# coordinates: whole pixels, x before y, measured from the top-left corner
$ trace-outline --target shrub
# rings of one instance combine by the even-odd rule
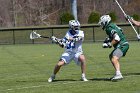
[[[111,18],[112,22],[115,22],[117,18],[116,15],[116,13],[114,12],[110,12],[109,14]]]
[[[137,14],[133,14],[132,17],[136,20],[140,20],[140,16]]]
[[[88,19],[88,23],[97,23],[98,22],[100,18],[100,14],[96,12],[92,12],[89,17]]]
[[[61,14],[60,18],[61,24],[68,24],[69,20],[73,20],[74,19],[73,15],[67,12],[66,12],[62,14]]]

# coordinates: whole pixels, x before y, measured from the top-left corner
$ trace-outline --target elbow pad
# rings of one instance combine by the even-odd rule
[[[118,41],[120,41],[120,38],[117,33],[115,34],[114,35],[114,39]]]

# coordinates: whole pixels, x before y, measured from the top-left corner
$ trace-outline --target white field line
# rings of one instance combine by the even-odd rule
[[[40,88],[40,87],[46,87],[49,86],[49,84],[51,84],[51,85],[59,85],[59,84],[73,84],[73,83],[84,82],[84,81],[78,81],[78,82],[77,81],[74,81],[74,82],[63,82],[63,83],[54,83],[53,81],[52,83],[48,83],[46,85],[28,86],[28,87],[26,86],[25,87],[9,88],[9,89],[2,90],[2,91],[14,91],[14,90],[31,89],[31,88]],[[0,91],[1,91],[1,90]]]

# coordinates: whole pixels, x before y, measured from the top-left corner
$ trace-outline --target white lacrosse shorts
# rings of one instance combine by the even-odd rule
[[[80,52],[76,53],[70,52],[64,52],[61,57],[60,59],[62,60],[67,64],[69,64],[73,59],[74,61],[77,65],[81,65],[81,63],[78,58],[80,58],[78,57],[84,53]]]

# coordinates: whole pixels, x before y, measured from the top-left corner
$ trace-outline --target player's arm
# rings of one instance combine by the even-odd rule
[[[81,36],[74,36],[72,40],[76,42],[83,39],[83,37]]]
[[[139,26],[140,26],[140,22],[133,19],[134,18],[129,15],[125,15],[125,17],[128,21],[128,18],[134,25]]]
[[[53,42],[54,42],[60,46],[60,47],[64,48],[66,45],[66,43],[62,40],[64,39],[59,39],[54,36],[51,37],[51,38]]]
[[[82,40],[84,40],[84,32],[82,30],[81,33],[80,31],[78,35],[73,37],[72,40],[72,41],[76,42]]]
[[[80,40],[83,40],[83,37],[81,36],[76,36],[72,37],[67,37],[65,38],[69,41],[73,41],[76,42]]]
[[[120,40],[120,38],[118,34],[116,32],[113,36],[113,40],[111,42],[112,46],[113,45],[117,44]]]
[[[112,37],[112,39],[108,38],[106,38],[103,44],[103,48],[111,48],[113,44],[114,46],[116,44],[120,41],[120,37],[119,36],[113,28],[111,31],[111,34],[110,34]]]
[[[131,20],[131,22],[137,26],[140,26],[140,22],[135,20]]]

